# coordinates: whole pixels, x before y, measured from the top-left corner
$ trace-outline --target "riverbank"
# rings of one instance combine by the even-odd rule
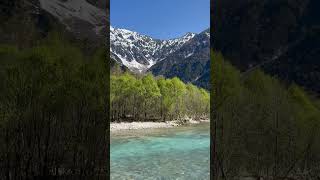
[[[184,125],[193,124],[198,124],[204,122],[209,122],[211,121],[207,118],[202,118],[198,120],[195,120],[191,118],[184,118],[183,120],[179,120],[163,122],[126,122],[114,123],[110,123],[110,130],[111,132],[115,132],[123,130],[132,130],[147,129],[166,128],[170,128]]]

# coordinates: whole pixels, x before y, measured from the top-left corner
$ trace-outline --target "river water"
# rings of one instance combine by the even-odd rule
[[[182,127],[162,129],[137,130],[123,131],[111,134],[111,147],[110,151],[111,161],[111,180],[121,180],[132,179],[136,180],[159,179],[195,180],[208,180],[210,171],[209,169],[210,159],[210,146],[209,123],[201,123],[201,124]]]

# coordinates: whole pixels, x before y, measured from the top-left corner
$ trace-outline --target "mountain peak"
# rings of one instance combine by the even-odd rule
[[[110,28],[110,45],[111,58],[120,64],[125,66],[132,71],[140,73],[151,72],[155,75],[162,75],[166,77],[178,77],[185,82],[190,82],[202,87],[208,88],[210,71],[210,49],[209,45],[210,39],[209,29],[207,29],[198,34],[190,32],[188,32],[182,36],[174,39],[164,40],[155,39],[149,36],[143,35],[139,33],[125,29],[111,27]]]
[[[193,37],[197,34],[192,32],[188,32],[184,35],[187,36],[191,36]]]
[[[170,54],[176,51],[182,47],[186,43],[196,36],[196,33],[187,32],[184,36],[178,38],[166,40],[161,40],[153,38],[149,36],[143,35],[137,32],[126,29],[120,28],[116,28],[112,26],[110,28],[110,45],[111,57],[117,61],[117,62],[127,66],[130,70],[141,73],[146,71],[157,62],[162,60]]]

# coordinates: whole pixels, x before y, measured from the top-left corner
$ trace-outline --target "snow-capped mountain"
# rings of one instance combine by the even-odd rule
[[[26,45],[36,44],[37,41],[42,39],[53,33],[58,33],[67,39],[75,43],[77,43],[88,53],[93,53],[98,48],[103,48],[109,40],[108,30],[109,22],[108,13],[109,1],[103,0],[1,0],[0,9],[1,21],[0,30],[1,34],[0,39],[3,42],[9,43],[19,41]]]
[[[142,73],[151,72],[155,75],[162,75],[166,77],[178,77],[185,82],[190,82],[205,88],[209,88],[210,70],[210,31],[208,29],[198,34],[192,33],[186,33],[183,37],[167,40],[152,39],[153,38],[133,31],[111,27],[110,30],[110,57],[120,64],[125,66],[132,71]]]
[[[42,9],[49,13],[58,19],[60,23],[64,24],[67,29],[72,32],[76,35],[82,37],[93,40],[100,39],[106,36],[107,19],[107,13],[105,8],[103,8],[103,0],[91,0],[90,3],[86,0],[39,0],[41,9]]]
[[[202,87],[209,88],[210,72],[210,33],[209,29],[208,29],[198,34],[197,34],[180,48],[176,51],[168,55],[167,57],[150,68],[149,71],[156,75],[162,75],[170,78],[175,77],[179,77],[182,81],[186,82],[190,82]]]
[[[140,34],[136,32],[124,29],[110,27],[110,46],[111,58],[124,65],[133,71],[144,72],[152,66],[158,62],[164,59],[169,55],[178,50],[185,44],[191,40],[197,34],[193,33],[188,33],[181,37],[176,39],[164,40],[154,39],[148,36]]]

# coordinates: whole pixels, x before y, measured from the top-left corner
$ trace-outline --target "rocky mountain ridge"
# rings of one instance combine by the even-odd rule
[[[119,64],[125,66],[134,72],[143,73],[151,72],[155,75],[162,75],[169,78],[177,76],[185,82],[189,82],[208,88],[209,86],[209,73],[210,65],[209,61],[210,43],[210,31],[208,29],[198,34],[194,33],[187,33],[183,36],[178,38],[166,40],[160,40],[125,29],[115,28],[111,26],[110,31],[110,56]]]
[[[166,58],[170,54],[176,51],[195,36],[195,33],[186,33],[183,37],[167,40],[161,40],[157,39],[128,30],[127,29],[115,28],[111,26],[110,29],[110,47],[111,57],[118,62],[128,67],[130,70],[140,72],[146,72],[150,67]]]

